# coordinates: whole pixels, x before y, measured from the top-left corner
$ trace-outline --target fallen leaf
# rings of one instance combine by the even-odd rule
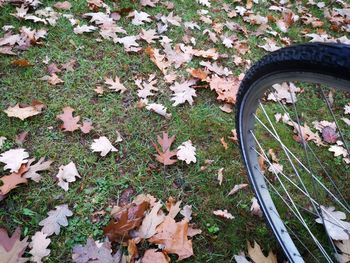
[[[219,107],[222,111],[227,113],[231,113],[233,112],[232,105],[232,104],[225,103],[225,104]]]
[[[267,100],[278,101],[280,101],[284,103],[289,103],[291,104],[297,102],[297,98],[296,93],[298,93],[301,91],[300,88],[298,88],[292,83],[283,82],[282,84],[275,84],[271,86],[275,90],[269,94],[268,95]]]
[[[0,179],[1,182],[2,180],[2,184],[0,187],[0,195],[3,196],[4,196],[13,189],[17,187],[18,185],[23,183],[27,183],[27,179],[22,176],[27,170],[27,167],[24,165],[22,165],[18,172],[15,173],[15,172],[9,175],[2,176]]]
[[[185,205],[181,211],[180,210],[180,214],[184,216],[184,219],[185,217],[188,221],[192,220],[192,205]]]
[[[0,155],[0,162],[5,163],[4,170],[10,169],[10,172],[18,172],[21,167],[21,165],[28,162],[29,161],[25,159],[29,157],[29,155],[25,149],[20,148],[18,149],[12,149],[5,152]]]
[[[217,179],[219,183],[219,185],[222,185],[223,178],[223,174],[224,168],[220,168],[218,171]]]
[[[39,160],[36,164],[32,165],[32,164],[35,160],[35,158],[28,160],[27,166],[28,170],[24,175],[24,178],[30,179],[36,182],[38,182],[41,180],[41,176],[38,172],[44,171],[49,169],[51,164],[54,161],[49,160],[47,161],[43,161],[46,159],[43,157],[39,159]]]
[[[190,162],[196,163],[196,149],[197,148],[193,147],[191,140],[190,140],[183,142],[177,149],[177,159],[180,160],[184,161],[188,164],[192,163]]]
[[[80,128],[80,126],[78,123],[80,119],[80,116],[73,117],[73,115],[74,109],[70,107],[66,107],[64,108],[63,109],[63,114],[57,115],[57,118],[64,122],[63,123],[60,127],[63,131],[72,132]]]
[[[21,108],[19,104],[17,104],[13,107],[10,107],[3,111],[7,114],[8,117],[14,117],[24,120],[30,117],[40,114],[45,106],[45,105],[40,102],[36,101],[33,101],[31,106],[22,107]]]
[[[73,215],[72,211],[70,210],[69,209],[67,204],[63,204],[65,205],[60,205],[55,207],[56,209],[48,212],[48,217],[43,220],[39,222],[39,225],[43,227],[41,231],[42,233],[47,235],[47,237],[50,236],[55,233],[57,236],[60,232],[60,228],[68,226],[68,222],[67,217],[69,217]]]
[[[250,210],[252,214],[257,216],[262,217],[263,213],[262,212],[259,204],[257,199],[254,196],[251,200],[252,204]]]
[[[336,130],[329,126],[325,127],[324,127],[322,131],[322,137],[324,141],[331,144],[336,143],[337,139],[339,138],[339,134],[336,131]]]
[[[158,37],[156,30],[150,29],[151,30],[147,30],[141,29],[141,33],[138,35],[142,38],[141,39],[145,40],[148,44],[155,43],[155,41],[153,40],[159,39],[159,35]]]
[[[205,81],[207,79],[208,73],[199,68],[198,69],[190,68],[191,69],[187,69],[187,73],[188,72],[190,73],[192,77],[197,78],[203,81]]]
[[[105,241],[102,243],[95,241],[92,238],[88,237],[87,241],[85,246],[81,245],[75,245],[73,248],[72,254],[72,258],[73,262],[78,263],[86,263],[91,262],[108,263],[115,262],[111,254],[112,253],[111,244],[109,241]],[[119,263],[119,261],[115,261],[117,262]]]
[[[228,196],[232,195],[236,193],[240,190],[245,188],[249,185],[247,184],[239,184],[237,185],[236,185],[232,188],[228,194]]]
[[[112,78],[105,78],[105,84],[106,84],[110,86],[108,88],[112,90],[117,92],[120,91],[122,93],[124,93],[126,90],[125,86],[122,84],[121,84],[120,80],[116,75],[114,82]]]
[[[141,260],[141,263],[169,263],[170,261],[170,259],[166,253],[161,251],[157,252],[157,250],[155,249],[150,249],[146,250]]]
[[[58,178],[58,186],[59,186],[66,191],[68,191],[69,187],[69,183],[76,181],[76,177],[81,178],[77,170],[76,165],[72,162],[70,162],[70,163],[64,166],[62,164],[59,168],[59,171],[57,175],[56,174],[56,178]]]
[[[221,143],[225,150],[229,149],[228,148],[228,145],[225,141],[224,137],[223,136],[220,140]]]
[[[348,240],[349,238],[350,227],[350,223],[343,220],[347,219],[346,218],[346,214],[344,212],[338,211],[335,210],[335,207],[325,207],[321,205],[322,219],[321,217],[316,219],[315,221],[320,224],[324,224],[325,227],[329,236],[334,240]]]
[[[20,238],[21,234],[20,228],[17,228],[13,234],[10,238],[5,228],[0,228],[0,248],[1,262],[8,263],[22,263],[27,262],[28,258],[26,258],[22,257],[28,245],[27,241],[28,237],[25,237],[21,242]]]
[[[213,214],[218,216],[221,217],[228,219],[234,219],[234,216],[225,209],[226,210],[219,210],[213,211]]]
[[[77,25],[73,30],[74,33],[76,34],[89,33],[94,31],[98,28],[94,26],[82,25],[83,26]]]
[[[275,254],[274,255],[272,251],[270,251],[267,257],[265,257],[265,256],[261,250],[260,246],[254,240],[254,244],[253,248],[248,240],[247,244],[248,248],[248,253],[250,258],[255,262],[273,263],[277,263],[277,258]]]
[[[238,138],[236,129],[232,129],[234,130],[231,130],[232,136],[230,137],[227,138],[231,140],[235,143],[239,142],[238,141]]]
[[[348,153],[347,149],[342,146],[338,145],[333,145],[331,146],[330,146],[328,150],[331,152],[333,152],[335,157],[341,156],[346,157],[347,157]]]
[[[72,7],[71,6],[70,2],[66,1],[62,2],[56,2],[54,5],[55,8],[64,10],[68,10]]]
[[[159,162],[165,165],[170,165],[174,164],[177,160],[171,159],[173,157],[177,155],[177,151],[171,151],[170,148],[175,139],[175,135],[169,138],[167,133],[165,132],[163,132],[163,138],[162,138],[159,136],[157,136],[157,141],[159,145],[160,145],[162,149],[160,150],[156,144],[154,142],[153,144],[158,154],[155,155],[158,162]]]
[[[151,22],[150,15],[142,11],[141,12],[135,11],[134,11],[132,15],[135,17],[132,20],[132,24],[135,25],[143,25],[145,21],[146,22]]]
[[[149,242],[163,246],[164,248],[163,250],[168,253],[173,253],[179,256],[178,261],[189,257],[193,255],[192,241],[188,239],[187,233],[188,231],[188,221],[185,219],[180,222],[176,222],[172,217],[166,216],[166,217],[162,224],[157,228],[157,232],[154,236],[149,239]]]
[[[36,232],[32,238],[31,237],[32,240],[28,246],[32,249],[28,252],[34,257],[32,257],[32,261],[34,262],[41,263],[43,258],[49,256],[50,252],[51,252],[50,249],[47,249],[48,245],[52,242],[51,241],[47,236],[47,235],[42,232]]]
[[[81,124],[80,129],[84,134],[88,134],[94,127],[92,126],[92,122],[88,120],[84,120],[82,126]]]
[[[174,101],[173,106],[177,106],[177,105],[185,103],[187,101],[191,106],[193,103],[193,97],[197,97],[195,88],[190,88],[197,82],[193,80],[189,80],[181,83],[175,82],[175,84],[171,86],[170,87],[170,91],[171,89],[174,93],[172,96],[171,100]]]
[[[168,217],[175,218],[180,211],[180,206],[182,202],[181,200],[179,201],[175,201],[177,200],[170,196],[166,202],[166,207],[168,211]]]
[[[104,90],[102,86],[96,86],[96,88],[94,90],[97,94],[102,95],[104,92]]]
[[[145,239],[147,239],[155,235],[157,226],[163,222],[165,218],[165,217],[161,210],[160,210],[162,206],[161,201],[158,201],[158,202],[154,204],[151,211],[147,214],[145,216],[140,227],[137,232],[138,237]]]
[[[346,263],[350,262],[350,239],[346,240],[340,241],[335,241],[335,244],[340,251],[342,253],[335,253],[335,256],[339,263]]]
[[[168,119],[171,118],[172,114],[171,113],[167,113],[167,109],[164,105],[155,103],[151,103],[146,106],[146,109],[154,112],[162,116],[163,116]]]
[[[94,142],[91,145],[91,150],[92,148],[93,152],[100,152],[100,154],[103,158],[105,156],[110,152],[116,152],[118,151],[111,143],[107,137],[103,136],[99,137],[101,138],[95,139],[94,138]]]
[[[217,99],[224,102],[232,104],[236,104],[236,96],[239,88],[240,82],[240,78],[234,77],[226,78],[222,78],[216,75],[214,75],[209,82],[211,90],[215,90],[218,96]]]
[[[48,65],[47,70],[50,75],[61,72],[61,71],[57,66],[55,63],[50,63],[52,64]]]
[[[11,64],[19,67],[28,67],[33,65],[27,60],[23,59],[17,59],[19,60],[15,60],[11,62]]]

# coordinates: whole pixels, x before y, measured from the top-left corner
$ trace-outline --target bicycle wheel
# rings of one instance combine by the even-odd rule
[[[243,159],[248,172],[249,179],[266,219],[288,259],[292,262],[344,262],[349,256],[343,247],[345,242],[349,242],[350,224],[346,220],[350,221],[350,179],[350,150],[350,102],[350,47],[343,44],[329,44],[313,43],[287,47],[272,53],[262,59],[249,70],[241,84],[237,97],[236,125]]]

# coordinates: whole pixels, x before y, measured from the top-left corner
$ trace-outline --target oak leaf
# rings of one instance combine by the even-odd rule
[[[150,29],[151,30],[147,30],[141,29],[141,32],[139,36],[141,37],[141,39],[145,40],[148,44],[155,43],[155,41],[153,40],[159,39],[159,35],[158,37],[156,30]]]
[[[112,90],[117,92],[120,91],[122,93],[124,93],[126,90],[125,86],[121,83],[119,78],[116,75],[114,82],[112,78],[105,78],[105,84],[109,85],[109,87],[108,88]]]
[[[32,261],[34,262],[41,263],[43,258],[48,256],[49,255],[51,251],[47,248],[51,242],[51,241],[47,236],[47,235],[42,232],[36,232],[32,238],[31,237],[32,240],[28,246],[32,249],[28,252],[33,256]]]
[[[180,222],[176,222],[172,217],[166,216],[166,217],[162,224],[157,228],[157,232],[154,236],[149,239],[149,242],[163,246],[164,248],[163,250],[168,253],[173,253],[179,256],[178,261],[189,257],[193,255],[192,240],[189,240],[187,235],[188,233],[188,221],[189,220],[185,219]]]
[[[187,101],[191,106],[193,103],[193,97],[196,97],[196,90],[190,86],[192,86],[197,82],[194,80],[189,80],[181,83],[175,82],[175,84],[171,86],[170,87],[170,91],[171,89],[174,93],[172,96],[171,100],[174,101],[173,106],[177,106],[177,105],[185,103]]]
[[[74,33],[77,34],[87,33],[95,31],[97,28],[97,27],[89,25],[81,25],[83,26],[77,25],[73,30]]]
[[[17,173],[12,173],[12,174],[1,177],[0,180],[3,184],[0,187],[0,196],[4,196],[13,189],[17,187],[18,185],[23,183],[27,183],[27,179],[23,177],[23,174],[28,170],[26,166],[27,165],[22,165],[20,169],[19,169]]]
[[[63,109],[63,114],[57,115],[57,118],[64,122],[63,123],[60,127],[63,131],[72,132],[80,128],[80,126],[78,123],[80,119],[80,116],[73,117],[73,115],[74,109],[70,107],[66,107],[64,108]]]
[[[26,160],[29,156],[25,149],[20,148],[18,149],[12,149],[2,153],[0,156],[0,162],[5,163],[4,170],[10,169],[10,172],[18,172],[18,171],[21,167],[21,165],[28,162],[28,160]]]
[[[171,159],[172,157],[176,156],[177,152],[178,151],[171,151],[170,148],[171,144],[173,143],[175,139],[175,135],[169,138],[167,133],[165,132],[163,132],[163,138],[162,138],[159,136],[157,136],[157,141],[160,146],[161,146],[161,151],[158,147],[154,142],[153,145],[155,148],[158,154],[156,154],[156,160],[165,165],[170,165],[174,164],[177,160]]]
[[[30,117],[37,115],[41,113],[45,106],[44,104],[38,101],[33,101],[31,106],[22,107],[18,104],[17,103],[14,107],[10,107],[3,111],[7,114],[8,117],[14,117],[24,120]]]
[[[28,171],[24,174],[24,177],[28,179],[28,178],[36,182],[38,182],[41,180],[41,176],[38,172],[47,170],[49,169],[51,164],[54,161],[49,160],[47,161],[43,161],[46,159],[43,157],[39,159],[39,160],[37,163],[32,165],[32,164],[35,160],[35,158],[28,160],[27,167],[28,167]]]
[[[177,158],[180,160],[184,161],[188,164],[192,163],[190,162],[196,163],[196,149],[197,148],[193,147],[191,140],[190,140],[183,142],[177,149]]]
[[[105,241],[102,243],[95,241],[91,238],[88,238],[86,244],[87,245],[77,245],[73,247],[73,249],[72,258],[73,262],[78,263],[97,262],[104,263],[114,262],[111,254],[112,250],[111,248],[111,244],[109,241]]]
[[[76,177],[79,177],[80,179],[80,176],[77,170],[76,165],[72,162],[71,162],[67,165],[63,166],[63,165],[59,167],[59,171],[57,175],[56,176],[58,179],[59,180],[58,185],[59,186],[66,191],[68,191],[69,187],[69,183],[76,181]]]
[[[20,232],[20,228],[17,228],[13,234],[10,238],[6,230],[2,228],[0,228],[0,257],[1,263],[22,263],[27,262],[28,259],[22,257],[27,246],[28,246],[28,242],[27,241],[28,237],[24,238],[21,242],[20,238],[21,234]]]
[[[68,222],[67,217],[69,217],[73,215],[72,211],[70,210],[69,209],[67,204],[63,204],[65,205],[60,205],[55,207],[56,209],[48,212],[48,217],[39,222],[39,225],[44,227],[40,231],[48,236],[50,236],[55,233],[57,236],[60,232],[61,225],[63,227],[64,227],[68,226]]]
[[[147,239],[151,237],[156,233],[156,229],[158,225],[162,223],[164,221],[165,217],[161,210],[160,210],[162,206],[161,201],[158,201],[158,202],[154,204],[151,211],[145,216],[140,227],[137,232],[139,237],[145,239]]]
[[[105,156],[110,152],[116,152],[118,151],[111,143],[107,137],[103,136],[99,137],[101,138],[95,139],[94,138],[94,142],[91,145],[91,150],[92,148],[93,152],[100,152],[100,154],[103,158]]]
[[[217,99],[221,101],[223,101],[227,103],[234,104],[236,103],[236,96],[239,88],[240,82],[239,78],[235,77],[227,78],[222,78],[216,75],[214,75],[209,82],[211,90],[215,90],[218,96]]]
[[[272,251],[270,251],[267,257],[265,257],[265,256],[261,250],[260,246],[254,241],[254,245],[253,248],[248,240],[248,245],[247,243],[248,249],[248,253],[250,258],[255,262],[273,263],[277,263],[277,258],[275,254],[274,255]]]
[[[133,12],[134,18],[132,20],[132,24],[135,25],[143,25],[145,21],[146,22],[151,22],[150,15],[142,11],[141,12],[135,11]]]
[[[335,253],[335,256],[338,261],[338,262],[342,263],[346,263],[350,262],[350,239],[342,241],[336,241],[335,244],[339,249],[341,253]]]

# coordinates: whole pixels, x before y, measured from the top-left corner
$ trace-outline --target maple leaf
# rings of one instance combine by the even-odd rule
[[[261,250],[260,246],[254,240],[254,244],[253,248],[248,240],[247,244],[248,248],[248,253],[250,258],[255,262],[273,263],[277,263],[277,258],[275,254],[274,255],[272,251],[270,251],[267,257],[265,257],[265,256]]]
[[[236,193],[240,190],[245,188],[249,185],[247,184],[239,184],[237,185],[236,185],[232,188],[228,194],[228,196],[232,195]]]
[[[96,139],[94,139],[94,141],[91,145],[91,150],[92,148],[93,152],[102,152],[99,154],[103,157],[107,155],[110,151],[112,152],[116,152],[118,151],[111,143],[106,136],[101,136],[100,138]]]
[[[189,80],[181,83],[175,82],[176,83],[169,88],[175,93],[172,96],[171,100],[174,101],[173,106],[177,106],[177,105],[185,103],[187,101],[191,106],[193,103],[193,97],[197,97],[195,88],[191,88],[196,82],[196,80]]]
[[[48,235],[46,236],[50,236],[55,233],[57,236],[60,232],[61,225],[63,227],[64,227],[68,226],[68,222],[67,217],[69,217],[73,215],[72,211],[70,210],[69,209],[67,204],[63,204],[65,205],[60,205],[55,207],[56,209],[48,212],[48,217],[39,222],[39,225],[43,227],[41,231],[42,233]]]
[[[196,163],[196,148],[194,147],[193,146],[191,141],[189,140],[184,142],[177,148],[177,158],[180,160],[184,161],[188,164],[192,163],[190,162]]]
[[[32,249],[28,252],[33,256],[32,260],[35,262],[41,263],[43,258],[48,256],[50,253],[51,252],[50,249],[47,249],[48,245],[52,242],[51,241],[48,237],[47,239],[47,235],[42,232],[37,231],[31,239],[33,239],[32,240],[29,245],[29,247]]]
[[[64,108],[63,109],[63,114],[57,115],[57,118],[63,121],[63,124],[59,127],[64,130],[62,131],[72,132],[80,128],[80,126],[78,123],[80,119],[80,116],[73,117],[73,115],[74,109],[70,107],[66,107]]]
[[[219,210],[213,211],[213,214],[227,219],[234,219],[234,216],[225,209],[226,210]]]
[[[159,136],[157,136],[157,141],[159,145],[160,145],[162,149],[160,151],[157,145],[153,143],[153,145],[155,148],[158,154],[156,154],[156,160],[165,165],[170,165],[174,164],[177,160],[170,159],[175,156],[176,156],[177,152],[175,151],[171,151],[170,148],[171,145],[175,139],[175,135],[169,138],[167,133],[165,132],[163,132],[163,138],[162,138]]]
[[[170,261],[170,259],[165,252],[159,251],[158,253],[156,249],[149,249],[145,251],[144,255],[141,260],[141,263],[169,263]]]
[[[79,245],[74,246],[73,249],[72,258],[73,262],[77,263],[96,262],[101,262],[99,263],[106,262],[104,263],[110,262],[114,262],[113,258],[111,254],[112,250],[111,248],[111,244],[109,241],[105,241],[102,243],[95,241],[91,238],[88,238],[85,246]]]
[[[29,155],[25,149],[20,148],[18,149],[12,149],[5,152],[0,155],[0,162],[5,163],[4,170],[10,169],[10,172],[18,172],[18,171],[21,167],[21,165],[28,162],[29,161],[25,159],[29,157]]]
[[[165,218],[164,214],[160,210],[162,206],[162,205],[161,201],[158,201],[158,202],[154,204],[151,211],[147,214],[145,216],[140,227],[137,232],[138,237],[142,238],[147,239],[153,236],[156,232],[156,230],[157,226],[163,222]]]
[[[185,219],[180,222],[176,222],[172,217],[166,216],[166,217],[162,224],[157,228],[157,232],[154,236],[149,239],[149,242],[160,245],[164,246],[164,251],[168,253],[173,253],[179,256],[178,261],[189,257],[193,255],[192,241],[188,239],[188,221],[189,220]]]
[[[10,238],[7,232],[4,228],[0,228],[0,258],[2,263],[22,263],[27,262],[28,259],[22,257],[27,246],[28,246],[28,242],[27,241],[28,237],[26,237],[22,240],[20,240],[21,233],[20,228],[17,228],[13,234]]]
[[[68,165],[64,166],[63,165],[59,167],[59,171],[57,175],[56,176],[58,179],[59,180],[58,185],[59,186],[66,191],[68,191],[69,187],[69,183],[76,181],[76,177],[77,177],[81,178],[77,170],[76,165],[72,162],[71,161]]]
[[[325,207],[321,205],[320,208],[321,208],[322,218],[321,217],[316,219],[315,221],[320,224],[324,224],[325,227],[330,237],[334,240],[348,240],[349,238],[350,227],[350,223],[343,220],[347,219],[346,218],[346,213],[339,211],[335,211],[335,207]]]
[[[350,260],[350,239],[339,242],[341,241],[336,241],[335,244],[339,249],[341,253],[335,253],[335,256],[338,261],[338,262],[343,263],[348,263]]]
[[[171,113],[167,113],[167,109],[164,105],[155,103],[151,103],[146,106],[146,109],[154,112],[160,115],[165,117],[165,118],[169,119],[172,115]]]
[[[140,226],[142,222],[144,215],[145,211],[149,208],[149,202],[146,200],[137,201],[135,200],[131,204],[119,209],[117,212],[112,214],[113,218],[107,226],[103,229],[104,233],[108,238],[112,242],[116,241],[117,242],[124,242],[130,238],[129,231],[133,230]]]
[[[116,75],[114,82],[112,78],[105,78],[105,84],[110,85],[108,88],[112,90],[117,92],[120,91],[122,93],[124,93],[126,90],[125,86],[121,83],[119,78]]]
[[[218,96],[217,99],[221,101],[223,101],[227,103],[234,104],[236,103],[236,97],[239,87],[240,83],[240,79],[236,77],[226,78],[222,78],[216,75],[214,75],[209,82],[211,90],[215,90]]]
[[[43,161],[46,159],[43,157],[39,159],[39,160],[36,164],[32,165],[32,164],[35,160],[35,158],[28,160],[27,166],[28,170],[24,175],[24,178],[30,179],[36,182],[38,182],[41,180],[41,176],[38,172],[47,170],[49,169],[51,164],[54,161],[49,160],[47,161]]]
[[[10,107],[3,111],[7,114],[8,117],[14,117],[24,120],[27,118],[37,115],[41,113],[45,106],[44,104],[38,101],[33,101],[31,106],[22,107],[21,108],[19,104],[17,104],[13,107]]]

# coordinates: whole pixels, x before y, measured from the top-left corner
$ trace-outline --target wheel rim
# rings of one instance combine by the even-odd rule
[[[259,157],[264,156],[261,152],[259,156],[260,145],[255,135],[255,130],[256,126],[259,121],[255,115],[257,111],[261,106],[259,103],[261,98],[263,98],[265,93],[272,85],[277,83],[297,81],[308,83],[313,83],[330,86],[335,88],[339,91],[349,91],[350,87],[350,82],[345,80],[335,78],[331,76],[324,75],[311,72],[282,72],[272,74],[256,81],[244,97],[240,105],[239,114],[239,134],[244,161],[248,169],[248,173],[249,177],[262,209],[277,239],[288,258],[292,262],[304,262],[303,258],[299,251],[300,247],[295,245],[295,237],[291,235],[291,229],[287,229],[278,211],[270,194],[274,186],[261,174],[261,170],[259,164]],[[332,254],[328,257],[324,254],[325,261],[332,262]],[[323,219],[323,210],[321,210],[321,216]],[[311,197],[311,203],[314,204],[314,202]]]

